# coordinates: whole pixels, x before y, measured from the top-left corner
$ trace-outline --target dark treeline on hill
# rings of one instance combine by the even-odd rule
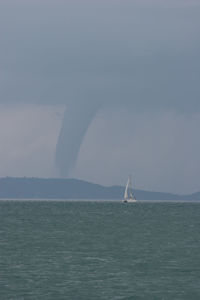
[[[107,187],[92,183],[80,180],[74,179],[58,179],[26,178],[15,178],[8,177],[0,179],[0,198],[3,199],[117,199],[122,199],[124,192],[124,187],[120,186],[113,186]],[[200,200],[200,192],[195,194],[187,195],[182,196],[168,193],[154,192],[145,191],[141,190],[135,190],[136,198],[139,200]]]

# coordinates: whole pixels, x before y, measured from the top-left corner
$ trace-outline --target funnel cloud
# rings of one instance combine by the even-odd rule
[[[58,140],[56,151],[56,164],[60,171],[60,175],[63,177],[67,177],[69,175],[69,171],[73,168],[76,162],[81,144],[83,140],[85,134],[89,126],[96,114],[99,107],[98,103],[90,103],[90,105],[84,101],[76,103],[71,102],[66,109],[63,121],[62,126]]]

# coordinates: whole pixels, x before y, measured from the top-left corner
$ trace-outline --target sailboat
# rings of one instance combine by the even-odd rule
[[[133,203],[137,201],[135,196],[133,194],[132,190],[132,186],[131,177],[129,176],[125,189],[124,198],[122,201],[124,203]]]

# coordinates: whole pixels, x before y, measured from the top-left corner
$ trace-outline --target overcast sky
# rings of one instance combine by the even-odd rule
[[[136,187],[153,190],[186,193],[200,191],[200,162],[199,158],[200,148],[199,134],[200,122],[200,40],[199,36],[200,24],[200,2],[182,0],[170,1],[127,1],[112,0],[102,1],[44,1],[0,0],[0,163],[0,176],[31,176],[52,177],[59,176],[59,171],[54,162],[57,141],[61,127],[65,126],[66,147],[75,147],[71,141],[77,136],[76,148],[81,146],[77,162],[68,175],[104,184],[124,184],[129,173],[133,174]],[[78,133],[78,128],[82,126],[85,112],[94,111],[94,102],[98,108],[89,122],[88,131]],[[73,104],[76,109],[74,114],[69,117],[77,122],[77,131],[73,121],[62,124],[65,110]],[[84,103],[85,111],[80,107]],[[61,162],[66,158],[62,157]]]

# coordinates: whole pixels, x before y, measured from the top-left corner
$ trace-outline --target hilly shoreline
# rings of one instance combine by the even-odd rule
[[[3,178],[0,178],[0,199],[117,199],[122,199],[124,192],[124,186],[104,186],[77,179],[44,178],[30,178],[24,177],[22,178],[7,177]],[[135,189],[136,198],[139,200],[169,200],[196,201],[200,200],[200,192],[187,195],[179,195],[175,194],[141,190]]]

